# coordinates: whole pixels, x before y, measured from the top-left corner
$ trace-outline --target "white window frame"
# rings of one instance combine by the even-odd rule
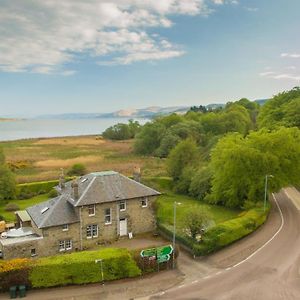
[[[122,211],[126,211],[127,205],[126,200],[122,200],[124,201],[120,201],[119,206],[119,210]],[[124,204],[124,208],[122,210],[121,208],[121,204]]]
[[[95,216],[95,205],[89,205],[88,208],[88,212],[89,216]],[[91,215],[90,210],[91,209],[93,209],[93,213]]]
[[[72,240],[65,240],[65,250],[71,250],[72,248]]]
[[[142,198],[141,202],[141,206],[142,208],[146,208],[148,205],[148,199],[149,198],[145,197],[143,198]],[[145,206],[143,203],[145,200]]]
[[[31,248],[31,257],[33,257],[37,255],[36,250],[36,248]],[[34,252],[34,253],[33,254],[33,252]]]
[[[62,231],[68,231],[69,229],[69,228],[68,224],[63,224],[62,227]]]
[[[111,208],[108,208],[104,209],[104,219],[105,225],[109,225],[112,224],[112,210]],[[106,218],[108,217],[109,215],[109,222],[107,222]],[[109,210],[109,214],[106,213],[107,210]]]
[[[59,251],[61,252],[65,251],[65,241],[64,240],[60,240],[59,243]]]
[[[86,230],[87,239],[90,239],[98,237],[98,230],[99,232],[98,226],[97,224],[93,224],[91,225],[87,225]],[[89,230],[90,234],[88,236],[88,232]]]

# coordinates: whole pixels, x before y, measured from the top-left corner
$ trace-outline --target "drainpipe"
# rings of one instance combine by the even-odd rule
[[[82,218],[81,211],[82,207],[80,207],[79,210],[80,224],[80,248],[81,252],[83,250],[82,239]]]

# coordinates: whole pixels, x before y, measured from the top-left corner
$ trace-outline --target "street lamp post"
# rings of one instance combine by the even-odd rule
[[[265,178],[265,189],[264,204],[264,211],[265,213],[267,198],[268,182],[268,178],[272,178],[275,176],[271,175],[266,175]]]
[[[175,267],[175,254],[176,238],[176,208],[177,204],[180,205],[181,203],[174,201],[174,205],[173,210],[174,208],[173,215],[173,219],[174,217],[173,224],[173,258],[172,256],[173,260],[173,270]]]
[[[104,285],[104,280],[103,265],[103,260],[101,259],[96,259],[95,261],[96,265],[98,263],[100,263],[101,273],[102,285]]]

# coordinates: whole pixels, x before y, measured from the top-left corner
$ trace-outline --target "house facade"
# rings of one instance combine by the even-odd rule
[[[16,237],[8,237],[0,239],[0,245],[3,258],[8,259],[17,257],[48,256],[56,254],[89,249],[99,245],[114,241],[121,237],[130,237],[136,234],[153,231],[156,227],[153,205],[154,200],[160,193],[138,182],[112,171],[87,174],[76,181],[65,183],[61,180],[58,189],[60,196],[26,209],[31,221],[31,227],[25,227],[17,229]]]

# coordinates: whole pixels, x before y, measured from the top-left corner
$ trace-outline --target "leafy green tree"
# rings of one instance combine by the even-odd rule
[[[189,139],[182,141],[174,148],[172,150],[169,155],[167,159],[167,168],[169,173],[173,178],[175,181],[180,179],[180,175],[181,176],[184,169],[185,168],[189,166],[197,166],[199,162],[199,151],[197,145],[193,140]]]
[[[70,176],[81,176],[85,174],[86,172],[86,168],[83,164],[77,163],[78,164],[74,164],[67,173]]]
[[[192,238],[195,240],[197,235],[198,234],[202,233],[205,228],[207,227],[209,220],[209,218],[206,211],[196,206],[189,208],[186,212],[186,214],[183,223],[184,221],[184,226],[188,229],[190,233]]]
[[[275,96],[264,105],[261,110],[258,117],[258,123],[260,128],[266,127],[271,129],[279,126],[292,127],[296,126],[296,127],[300,128],[300,87],[296,87],[289,91],[281,93]]]
[[[14,174],[11,171],[8,167],[7,165],[3,164],[1,165],[0,166],[0,200],[4,200],[13,199],[16,197],[16,183]]]
[[[165,125],[164,125],[159,122],[157,122],[153,121],[155,122],[150,122],[145,124],[137,135],[135,140],[134,149],[136,153],[146,155],[153,155],[156,149],[159,148],[160,144],[161,141],[164,136],[166,129]]]
[[[202,167],[195,172],[192,177],[191,180],[189,188],[189,194],[194,197],[200,200],[203,200],[206,195],[210,192],[211,186],[212,174],[211,170],[207,167]]]
[[[264,183],[265,175],[270,174],[275,175],[269,183],[270,191],[277,191],[284,186],[293,185],[298,185],[300,180],[299,176],[300,168],[300,131],[296,128],[279,128],[281,129],[270,132],[266,130],[261,130],[257,132],[252,132],[246,137],[236,133],[228,135],[220,140],[212,152],[211,162],[210,166],[212,170],[213,174],[211,193],[206,196],[206,200],[212,203],[218,203],[230,207],[243,207],[246,200],[255,202],[263,200],[264,192]]]
[[[129,139],[133,137],[131,131],[128,124],[119,123],[117,124],[112,126],[106,129],[102,134],[102,135],[105,139],[118,140],[125,140]]]
[[[2,148],[0,148],[0,165],[6,164],[5,163],[5,156]]]

